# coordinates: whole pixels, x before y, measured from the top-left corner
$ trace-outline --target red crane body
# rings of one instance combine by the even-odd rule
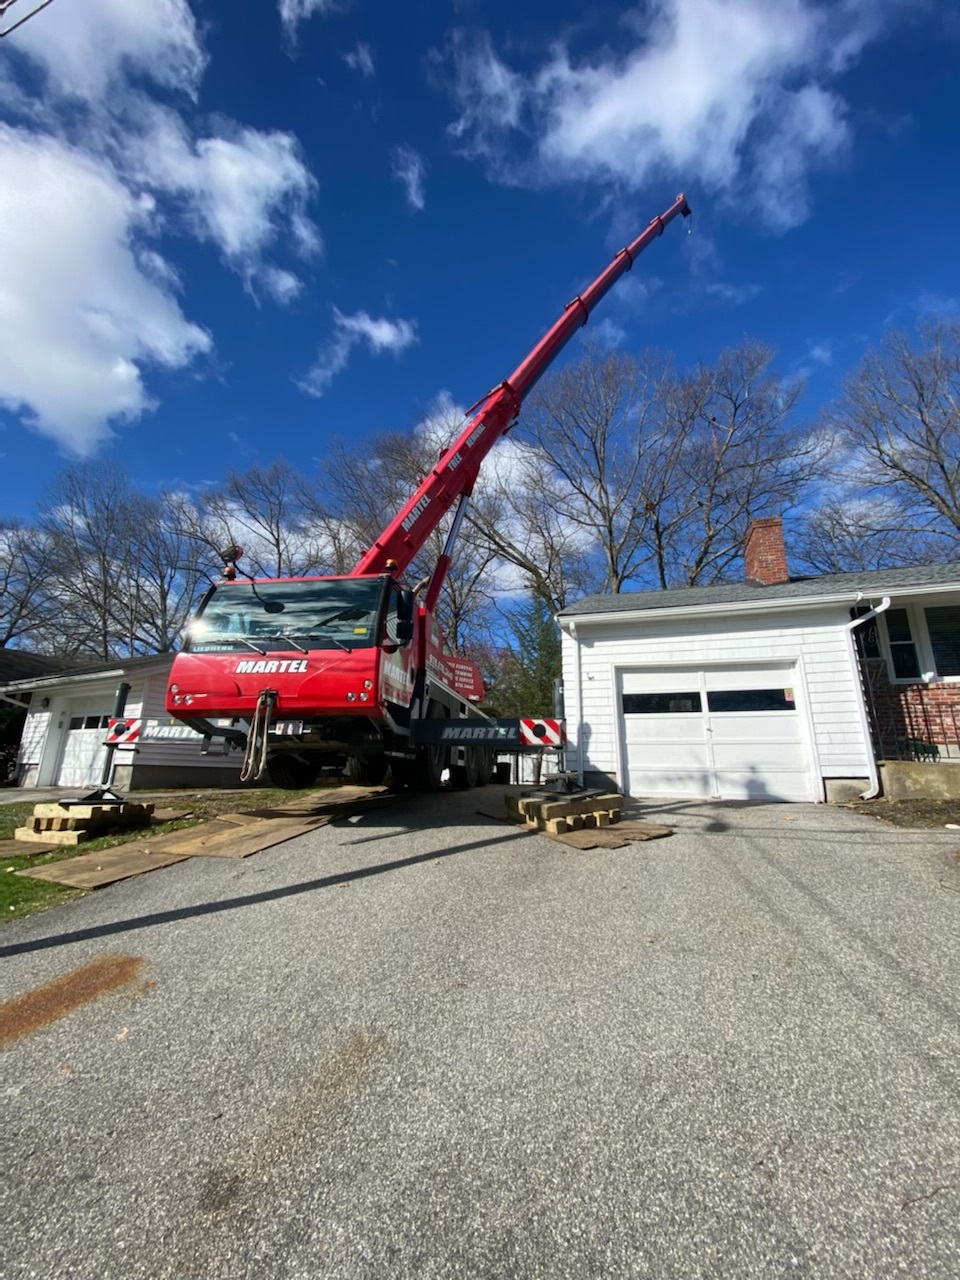
[[[278,785],[307,786],[322,765],[350,761],[357,780],[380,781],[390,763],[395,777],[435,787],[448,766],[463,785],[481,781],[492,767],[493,753],[473,748],[412,747],[410,727],[415,720],[472,717],[484,689],[474,663],[446,652],[434,612],[464,510],[488,451],[515,423],[525,398],[609,289],[674,218],[691,213],[681,194],[577,296],[511,375],[480,400],[479,410],[349,574],[335,577],[223,582],[210,590],[191,625],[184,651],[174,659],[167,696],[167,711],[207,736],[222,735],[246,746],[243,776],[259,776],[265,765]],[[459,505],[420,607],[399,579],[455,502]],[[269,615],[284,615],[282,631]]]

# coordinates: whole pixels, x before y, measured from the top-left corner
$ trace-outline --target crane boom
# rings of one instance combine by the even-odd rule
[[[604,271],[584,291],[568,303],[563,313],[510,376],[484,397],[479,408],[402,509],[386,527],[357,564],[350,577],[389,572],[400,574],[406,569],[453,504],[471,493],[482,462],[492,447],[516,421],[524,400],[578,328],[586,323],[592,310],[622,275],[631,268],[634,260],[679,215],[689,217],[690,209],[684,194],[679,195],[669,209],[654,219],[633,242],[621,249]],[[453,539],[449,539],[431,579],[425,605],[432,609],[446,574]]]

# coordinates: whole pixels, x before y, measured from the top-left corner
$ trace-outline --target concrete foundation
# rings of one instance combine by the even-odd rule
[[[885,798],[893,800],[917,798],[960,800],[960,764],[942,761],[936,763],[932,762],[893,761],[883,762],[879,765]]]
[[[842,804],[857,800],[871,786],[869,777],[861,778],[824,778],[825,798],[828,803]]]

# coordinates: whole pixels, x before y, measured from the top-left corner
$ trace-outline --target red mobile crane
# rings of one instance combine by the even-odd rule
[[[512,374],[478,402],[476,414],[349,575],[285,579],[237,579],[238,547],[227,548],[224,580],[209,590],[189,627],[183,651],[175,656],[167,696],[167,712],[209,737],[225,737],[245,747],[242,778],[259,778],[265,767],[276,786],[308,787],[324,765],[347,763],[354,779],[377,784],[391,765],[395,783],[437,787],[448,766],[459,786],[489,781],[494,757],[489,745],[448,746],[423,733],[424,721],[473,718],[484,689],[475,663],[448,653],[434,611],[447,573],[454,544],[484,457],[517,420],[523,401],[594,307],[640,254],[677,215],[689,216],[690,208],[682,193],[578,295]],[[401,575],[454,504],[455,510],[443,549],[419,603]]]

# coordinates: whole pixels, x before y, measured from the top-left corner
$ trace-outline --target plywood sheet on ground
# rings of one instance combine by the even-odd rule
[[[252,808],[248,811],[255,816],[269,818],[322,813],[359,803],[394,801],[398,795],[383,788],[345,786],[314,792],[290,801],[261,808]]]
[[[0,857],[29,856],[38,856],[52,851],[59,847],[51,842],[43,843],[31,843],[27,846],[23,842],[13,839],[0,840]]]
[[[181,861],[184,856],[172,854],[149,854],[137,844],[127,844],[110,849],[84,854],[78,857],[33,869],[25,869],[14,874],[85,889],[98,888]]]
[[[630,843],[628,839],[618,836],[615,828],[590,828],[556,835],[545,832],[540,833],[569,847],[584,850],[599,848],[618,848],[625,847]]]
[[[618,834],[635,841],[649,840],[662,838],[673,834],[674,828],[668,826],[627,819],[619,821],[612,830]]]
[[[233,822],[217,819],[185,830],[147,839],[143,843],[151,852],[172,853],[182,856],[194,856],[243,858],[316,829],[329,821],[328,817],[320,815],[257,820],[249,825],[240,826]]]
[[[670,827],[627,820],[604,828],[587,828],[563,834],[550,835],[550,837],[570,847],[583,850],[597,848],[622,848],[630,843],[660,838],[670,835],[674,831]]]

